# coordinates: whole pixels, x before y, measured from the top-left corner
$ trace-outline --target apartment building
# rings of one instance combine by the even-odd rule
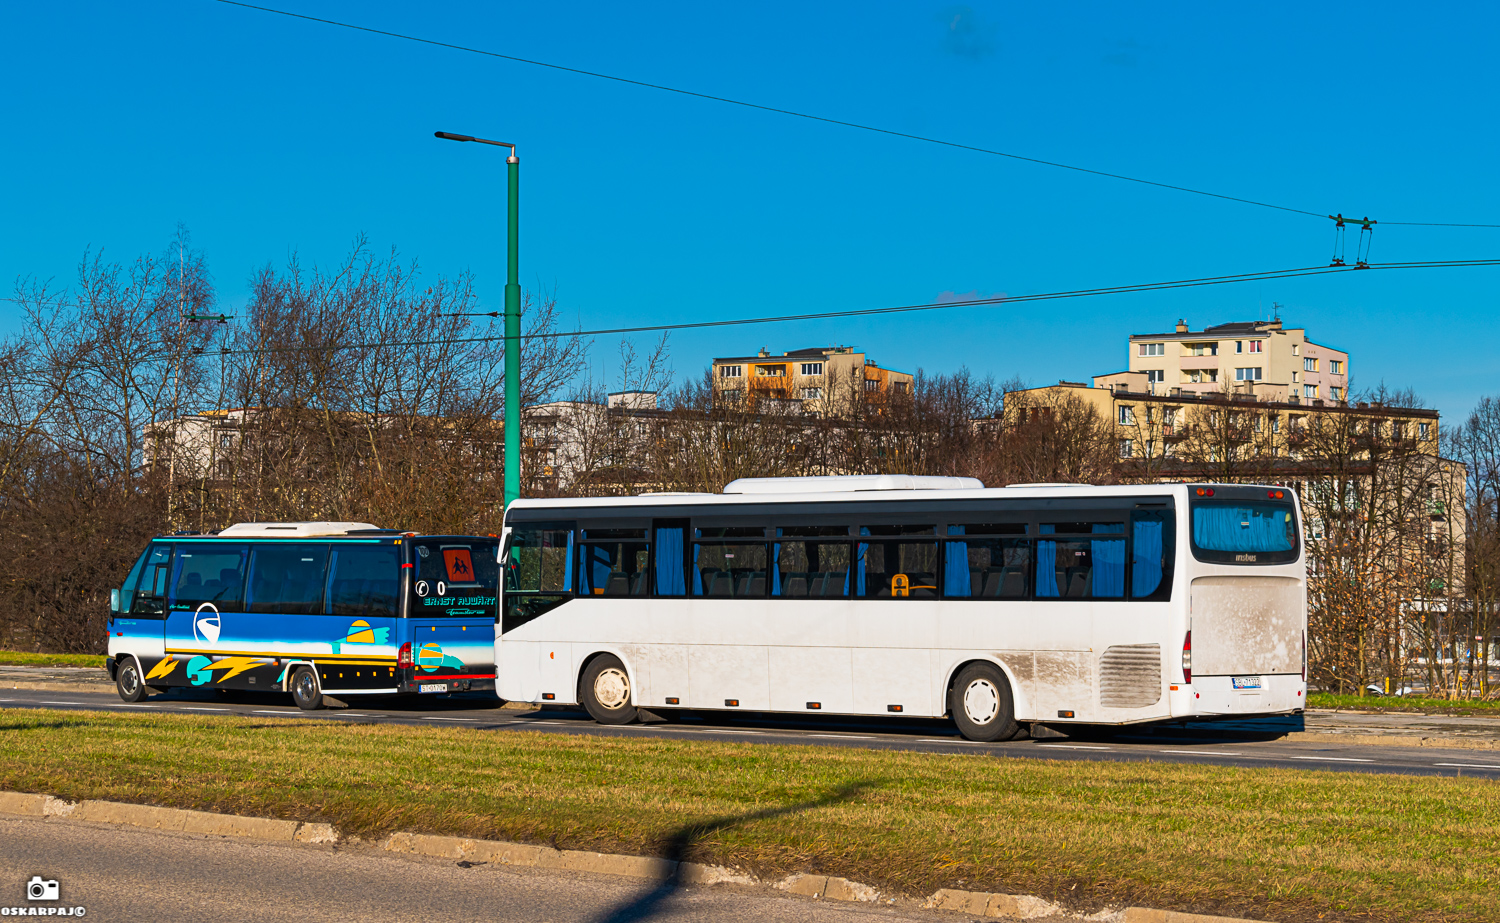
[[[1349,374],[1349,353],[1310,341],[1304,328],[1286,328],[1281,320],[1232,322],[1193,331],[1180,319],[1173,332],[1130,335],[1128,372],[1143,373],[1148,392],[1175,392],[1191,394],[1231,393],[1254,394],[1282,401],[1347,401]]]
[[[829,346],[794,350],[774,356],[764,347],[754,356],[715,358],[712,364],[712,379],[716,400],[755,411],[800,412],[821,415],[844,416],[851,412],[856,402],[875,403],[892,395],[910,393],[914,379],[911,374],[884,367],[849,346]]]

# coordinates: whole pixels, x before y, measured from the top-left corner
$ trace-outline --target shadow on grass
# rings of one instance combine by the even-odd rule
[[[86,722],[80,721],[49,721],[47,722],[13,722],[0,724],[0,733],[8,731],[53,730],[82,727]]]
[[[841,786],[821,797],[795,804],[688,824],[673,832],[665,843],[662,857],[678,864],[672,875],[650,891],[598,917],[595,923],[634,923],[650,919],[662,909],[662,905],[677,892],[681,885],[681,863],[687,861],[691,847],[709,835],[741,824],[799,813],[856,799],[866,791],[876,787],[878,783],[863,781]]]

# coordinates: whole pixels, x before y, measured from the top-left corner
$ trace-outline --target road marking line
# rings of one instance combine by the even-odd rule
[[[1293,756],[1288,758],[1295,760],[1316,761],[1352,762],[1367,763],[1371,763],[1377,761],[1373,759],[1355,758],[1344,758],[1313,756]]]
[[[180,706],[180,710],[191,710],[214,711],[222,712],[223,711],[230,711],[226,708],[192,706]]]
[[[1199,756],[1239,756],[1243,754],[1238,752],[1226,751],[1208,751],[1176,750],[1165,749],[1154,752],[1164,753],[1185,754]]]
[[[869,740],[878,739],[874,736],[848,735],[824,734],[808,734],[803,736],[807,737],[825,739],[854,740]]]
[[[1477,764],[1455,763],[1435,763],[1434,766],[1441,767],[1468,768],[1479,768],[1500,770],[1500,765],[1492,764]]]
[[[740,734],[755,735],[761,735],[767,733],[762,731],[752,730],[720,729],[705,728],[703,730],[713,733]]]
[[[972,745],[978,742],[956,739],[918,739],[914,742],[924,742],[944,744],[961,744]]]
[[[1108,747],[1089,745],[1076,745],[1046,744],[1038,744],[1039,748],[1052,749],[1096,750],[1103,751],[1107,751],[1112,749]]]
[[[479,720],[475,718],[459,717],[432,716],[421,716],[421,720],[439,720],[474,721]]]
[[[156,708],[156,705],[127,703],[103,703],[104,707],[116,707],[139,708]]]
[[[295,714],[287,710],[254,710],[252,714],[265,714],[280,715]]]
[[[85,703],[70,701],[55,701],[41,700],[39,704],[63,705],[78,706],[82,705]]]

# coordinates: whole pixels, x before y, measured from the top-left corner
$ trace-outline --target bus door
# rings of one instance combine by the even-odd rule
[[[405,634],[401,665],[409,665],[409,682],[405,692],[446,693],[474,690],[493,690],[495,678],[495,638],[499,571],[497,539],[470,537],[418,537],[409,541],[409,560],[412,565]]]
[[[158,667],[164,659],[164,628],[172,552],[172,545],[154,541],[139,559],[112,604],[107,649],[114,662],[130,654],[139,660],[143,677]]]

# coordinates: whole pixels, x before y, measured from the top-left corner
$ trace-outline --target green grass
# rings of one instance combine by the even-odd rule
[[[1487,715],[1500,716],[1500,701],[1487,701],[1471,699],[1455,700],[1417,696],[1368,696],[1364,697],[1326,693],[1309,693],[1307,699],[1308,707],[1318,709],[1350,709],[1433,714],[1472,715]]]
[[[70,654],[56,654],[36,653],[0,650],[0,665],[45,666],[75,666],[104,668],[105,659],[104,655]]]
[[[1493,782],[1476,780],[1189,765],[1058,761],[781,746],[241,718],[36,711],[7,711],[0,725],[0,789],[329,822],[346,832],[370,836],[400,830],[504,839],[621,853],[666,855],[746,868],[767,877],[799,871],[835,874],[916,896],[943,887],[1036,894],[1083,909],[1129,904],[1280,920],[1411,920],[1450,923],[1491,919],[1500,877],[1500,802]]]

